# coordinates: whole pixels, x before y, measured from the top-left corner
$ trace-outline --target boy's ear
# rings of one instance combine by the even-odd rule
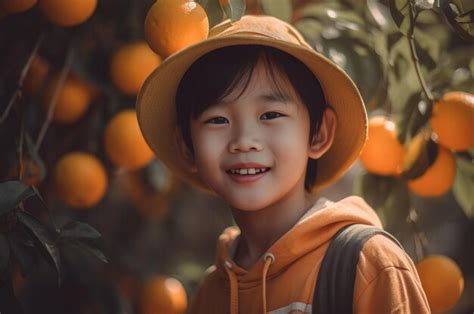
[[[178,153],[181,159],[184,163],[186,167],[186,170],[192,173],[198,172],[197,171],[193,155],[189,149],[185,142],[180,128],[176,127],[175,134],[175,138],[177,146]]]
[[[332,108],[327,108],[324,113],[320,127],[318,133],[314,135],[310,144],[309,153],[309,158],[318,159],[324,155],[328,151],[331,146],[333,142],[337,125],[337,118],[335,113]]]

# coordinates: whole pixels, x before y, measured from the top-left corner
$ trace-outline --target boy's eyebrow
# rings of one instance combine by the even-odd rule
[[[265,93],[260,95],[258,98],[264,101],[269,102],[281,102],[285,103],[292,99],[290,97],[290,96],[286,95],[288,94],[269,92],[271,93]]]

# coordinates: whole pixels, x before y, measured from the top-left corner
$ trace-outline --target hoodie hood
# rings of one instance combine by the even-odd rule
[[[270,279],[289,266],[301,257],[319,248],[328,246],[334,234],[345,225],[356,223],[379,227],[382,227],[381,222],[374,210],[360,197],[352,196],[337,202],[333,202],[323,198],[319,199],[294,226],[271,246],[258,262],[253,265],[251,269],[246,270],[238,266],[233,260],[235,250],[241,231],[236,227],[230,227],[224,230],[218,240],[216,267],[220,275],[228,279],[229,268],[236,275],[240,288],[247,288],[262,284],[262,274],[266,263],[264,258],[271,255],[273,260],[267,270],[266,278]]]

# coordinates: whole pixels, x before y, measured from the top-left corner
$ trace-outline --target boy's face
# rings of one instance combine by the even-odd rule
[[[254,70],[249,86],[239,98],[235,99],[241,89],[239,87],[220,103],[205,110],[198,118],[191,121],[191,133],[194,151],[194,169],[206,184],[234,208],[247,211],[253,211],[265,208],[294,193],[304,192],[304,183],[307,161],[310,154],[309,133],[310,123],[307,108],[299,100],[290,83],[277,72],[277,77],[282,91],[286,93],[286,99],[279,98],[271,78],[267,74],[262,61],[259,61]]]

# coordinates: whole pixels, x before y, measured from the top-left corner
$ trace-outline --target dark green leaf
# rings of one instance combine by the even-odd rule
[[[384,4],[376,0],[367,0],[367,10],[370,17],[376,24],[380,29],[386,31],[390,31],[397,28],[397,26],[394,22],[390,14],[390,9]]]
[[[105,263],[109,263],[107,259],[100,249],[97,248],[90,244],[83,241],[74,240],[69,242],[70,243],[76,246],[82,251],[87,254],[90,254],[94,256],[100,260]]]
[[[411,27],[412,25],[410,14],[411,9],[409,3],[410,0],[393,0],[389,1],[390,7],[390,11],[393,19],[395,23],[399,28],[402,33],[406,35]]]
[[[222,21],[224,20],[225,14],[221,7],[221,6],[218,0],[200,0],[199,2],[205,10],[209,20],[209,27],[211,28]]]
[[[292,11],[292,5],[291,0],[262,0],[261,2],[263,10],[265,14],[273,16],[285,21],[289,22],[291,20],[293,12]]]
[[[22,229],[27,227],[20,228],[15,228],[14,232],[12,232],[8,238],[12,252],[19,264],[21,272],[24,277],[28,276],[38,262],[39,258],[37,250],[33,241],[28,237],[32,236],[26,230]]]
[[[0,183],[0,216],[17,207],[18,207],[21,202],[33,195],[34,195],[34,191],[29,187],[19,181],[8,181],[6,182]]]
[[[8,243],[8,241],[6,236],[0,233],[0,275],[4,273],[8,266],[10,258],[10,249]]]
[[[449,24],[458,35],[464,40],[473,44],[474,40],[474,9],[463,11],[463,2],[451,0],[449,4],[445,6],[443,12]]]
[[[456,200],[461,207],[464,211],[467,217],[474,218],[474,199],[473,195],[474,187],[474,160],[466,159],[458,156],[456,157],[457,171],[455,179],[453,186],[453,193]]]
[[[98,231],[88,224],[76,221],[74,221],[69,223],[62,228],[60,236],[63,238],[80,239],[96,239],[101,237],[101,235]]]
[[[53,233],[48,230],[44,225],[33,216],[25,211],[19,211],[17,214],[18,218],[31,232],[39,242],[39,246],[38,248],[47,261],[55,267],[58,273],[59,277],[61,277],[60,256],[58,248]]]

